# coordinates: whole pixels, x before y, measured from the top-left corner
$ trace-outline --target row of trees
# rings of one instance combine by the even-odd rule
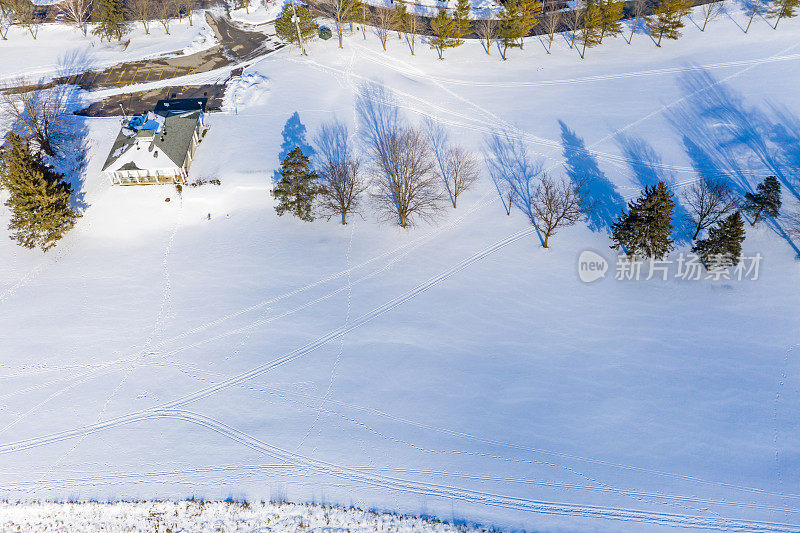
[[[362,35],[366,40],[366,25],[372,24],[385,51],[391,32],[406,36],[413,56],[415,52],[417,34],[428,30],[432,34],[426,41],[443,59],[445,50],[462,45],[466,36],[474,33],[483,43],[487,54],[491,53],[493,43],[497,43],[502,59],[507,59],[508,48],[523,47],[525,39],[537,25],[542,24],[549,54],[556,34],[566,28],[569,32],[570,49],[579,46],[580,57],[585,57],[586,49],[600,45],[606,37],[622,35],[626,4],[625,0],[582,0],[570,10],[553,9],[545,13],[540,0],[509,0],[504,3],[496,19],[470,19],[470,0],[458,0],[452,12],[440,8],[437,15],[426,22],[413,11],[413,5],[400,0],[394,1],[394,7],[371,7],[361,0],[314,0],[312,8],[333,21],[341,49],[346,26],[352,28],[354,23],[361,25]],[[678,39],[693,4],[693,0],[660,0],[651,9],[649,0],[636,0],[628,3],[628,14],[632,21],[630,34],[626,39],[629,45],[642,19],[656,46],[661,47],[662,39]],[[305,48],[305,43],[312,37],[317,26],[312,11],[304,7],[291,5],[285,8],[276,26],[277,33],[283,39]],[[776,29],[780,19],[795,16],[800,0],[752,0],[746,34],[756,14],[774,17]],[[724,0],[699,6],[702,22],[701,31],[705,31],[707,24],[724,11]]]
[[[162,25],[166,33],[170,34],[170,26],[173,20],[182,21],[184,17],[188,18],[189,24],[193,25],[192,14],[197,4],[196,0],[63,0],[58,5],[64,14],[67,22],[75,25],[87,36],[89,29],[89,22],[94,22],[96,27],[91,31],[102,39],[119,40],[128,32],[128,24],[133,21],[141,23],[146,35],[150,33],[150,25],[154,21]],[[7,39],[8,29],[13,22],[27,28],[35,40],[38,33],[38,25],[43,21],[31,0],[0,0],[0,38]]]
[[[434,219],[447,204],[457,207],[459,197],[474,186],[480,175],[480,166],[476,155],[452,143],[443,127],[429,121],[422,128],[405,124],[390,96],[379,89],[377,94],[362,93],[358,98],[359,132],[351,137],[346,126],[337,121],[322,125],[315,137],[313,156],[306,156],[299,147],[289,152],[282,162],[278,180],[273,189],[278,215],[290,213],[306,221],[313,221],[315,216],[336,217],[345,225],[352,214],[362,214],[367,199],[381,218],[407,228],[417,221]],[[543,247],[548,247],[559,230],[578,223],[597,206],[591,204],[588,183],[550,175],[528,152],[524,142],[508,133],[494,134],[486,139],[484,155],[489,174],[508,214],[517,208],[538,231]],[[740,196],[722,179],[703,179],[683,189],[680,196],[691,233],[692,249],[709,269],[738,264],[745,235],[743,214],[755,225],[781,214],[781,187],[775,176],[769,176],[752,191]],[[644,189],[640,197],[630,202],[611,227],[612,248],[622,251],[630,258],[662,258],[673,249],[674,218],[676,199],[664,182]]]
[[[478,177],[478,163],[473,154],[451,143],[444,129],[431,123],[424,129],[392,120],[360,137],[366,155],[359,156],[345,125],[337,121],[322,125],[314,140],[314,156],[306,156],[299,147],[292,150],[283,160],[279,171],[280,179],[275,183],[271,194],[277,201],[275,208],[278,215],[289,213],[305,221],[313,221],[316,216],[336,217],[345,225],[352,214],[362,215],[368,199],[381,220],[397,223],[401,227],[413,226],[418,220],[432,220],[448,204],[456,209],[460,195],[472,188]]]
[[[779,217],[781,205],[781,187],[775,176],[770,176],[758,185],[755,192],[748,192],[742,197],[737,197],[725,181],[704,179],[688,187],[681,196],[687,209],[687,221],[694,231],[692,249],[709,269],[734,265],[738,263],[745,234],[742,211],[751,218],[751,227],[769,218]],[[630,258],[645,257],[661,259],[675,247],[672,239],[675,198],[662,181],[654,186],[645,188],[640,197],[629,203],[627,210],[612,226],[612,248],[622,251]],[[706,238],[698,238],[704,229],[707,233]]]
[[[419,220],[432,220],[449,204],[455,209],[463,193],[471,189],[479,176],[479,165],[475,155],[452,142],[446,130],[430,120],[422,127],[409,124],[400,115],[392,97],[380,88],[373,88],[360,93],[357,106],[359,117],[357,135],[351,137],[346,126],[336,121],[322,125],[313,140],[313,154],[309,157],[299,147],[289,151],[281,164],[278,177],[271,194],[277,199],[276,212],[280,215],[290,213],[305,221],[312,221],[317,216],[338,217],[343,225],[353,213],[362,216],[368,202],[381,220],[390,221],[402,227],[412,226]]]

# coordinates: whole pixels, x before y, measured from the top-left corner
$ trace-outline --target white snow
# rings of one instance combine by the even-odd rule
[[[50,253],[31,252],[0,238],[0,497],[11,499],[147,499],[199,497],[320,501],[538,531],[669,531],[673,530],[796,531],[800,526],[800,304],[796,290],[800,266],[789,243],[766,225],[747,229],[744,253],[764,256],[758,281],[615,281],[613,263],[606,279],[587,285],[577,279],[576,259],[587,248],[612,260],[608,237],[581,224],[557,234],[546,251],[518,211],[508,217],[486,177],[437,223],[406,230],[375,222],[371,209],[342,228],[335,220],[309,223],[275,215],[269,189],[285,123],[296,110],[311,139],[320,124],[337,116],[355,132],[354,98],[366,82],[380,83],[394,91],[409,122],[435,117],[463,146],[480,151],[486,135],[501,128],[524,140],[554,176],[565,174],[565,144],[579,173],[603,173],[622,197],[633,198],[650,176],[666,180],[678,191],[697,177],[696,165],[755,183],[777,167],[796,181],[800,19],[783,21],[775,32],[760,18],[744,36],[742,14],[715,20],[703,34],[690,21],[683,39],[656,48],[645,34],[611,40],[581,59],[560,35],[548,56],[537,38],[502,62],[495,48],[488,57],[476,41],[446,52],[443,62],[423,42],[414,57],[394,35],[385,54],[374,35],[313,43],[309,58],[285,48],[250,67],[233,85],[239,110],[210,115],[210,130],[198,148],[190,178],[221,179],[222,186],[185,187],[181,199],[172,187],[112,188],[98,173],[120,124],[116,119],[87,120],[93,147],[82,191],[88,208],[75,229]],[[797,209],[795,196],[784,186],[785,209]],[[1,208],[0,227],[7,225],[8,210]]]
[[[58,503],[44,502],[18,503],[0,502],[0,527],[5,531],[190,531],[194,532],[271,531],[348,531],[354,533],[379,531],[447,533],[486,531],[482,528],[459,526],[416,517],[407,517],[358,509],[316,505],[301,505],[290,503],[271,503],[182,501],[178,502],[160,501],[156,502],[80,502]]]
[[[227,84],[222,108],[226,111],[231,111],[236,112],[239,106],[246,107],[263,105],[267,103],[269,95],[269,79],[262,75],[257,73],[246,73],[240,76],[233,76]]]
[[[166,34],[162,26],[154,21],[150,27],[150,35],[146,35],[140,23],[131,23],[131,30],[123,39],[122,43],[102,41],[91,33],[91,26],[87,37],[76,26],[62,23],[47,23],[40,26],[35,40],[26,29],[19,26],[9,28],[8,39],[0,41],[0,82],[9,83],[20,77],[29,82],[82,72],[86,70],[99,70],[118,63],[158,57],[170,53],[179,52],[189,54],[201,51],[217,44],[213,32],[206,22],[202,10],[194,14],[192,27],[184,17],[183,22],[173,21],[170,26],[170,35]],[[24,57],[24,63],[19,62]]]
[[[261,25],[275,20],[279,17],[285,1],[283,0],[253,0],[247,9],[243,7],[234,9],[234,2],[229,1],[230,11],[230,17],[235,21],[251,25]]]

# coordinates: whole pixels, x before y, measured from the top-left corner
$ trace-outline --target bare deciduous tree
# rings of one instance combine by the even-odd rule
[[[434,171],[434,163],[430,146],[426,137],[422,131],[414,127],[402,127],[385,132],[381,141],[370,147],[374,166],[374,184],[375,190],[372,195],[378,210],[384,220],[394,220],[403,228],[414,224],[416,218],[427,220],[434,218],[441,210],[443,198],[439,181]]]
[[[343,31],[342,26],[346,23],[352,21],[355,15],[355,10],[359,7],[357,3],[352,0],[321,0],[313,5],[327,17],[333,20],[337,31],[339,48],[343,48]]]
[[[37,38],[39,25],[41,21],[36,15],[36,6],[29,0],[8,0],[6,5],[16,23],[21,25],[27,29],[35,40]]]
[[[348,136],[347,126],[337,121],[322,125],[315,139],[315,153],[314,157],[321,184],[321,189],[318,198],[321,215],[329,217],[340,215],[342,225],[346,224],[348,214],[358,212],[361,197],[366,190],[368,185],[361,172],[360,162],[353,152]]]
[[[86,37],[88,30],[88,23],[90,18],[91,10],[92,0],[63,0],[61,5],[68,21],[76,25],[83,33]]]
[[[5,120],[22,135],[31,139],[35,146],[49,156],[55,156],[61,147],[71,137],[71,124],[70,101],[72,94],[72,89],[66,86],[57,85],[51,88],[25,92],[19,88],[25,85],[24,81],[20,79],[13,85],[0,92],[0,107]]]
[[[544,21],[544,28],[548,36],[548,40],[547,53],[550,54],[552,45],[555,37],[555,34],[559,29],[561,21],[561,12],[553,9],[546,17]]]
[[[129,0],[127,7],[128,14],[131,19],[141,22],[146,35],[149,35],[150,23],[154,11],[153,0]]]
[[[573,48],[578,33],[581,28],[581,24],[583,16],[583,9],[576,6],[568,13],[567,18],[567,23],[571,33],[570,48],[571,50]]]
[[[686,188],[681,194],[681,198],[687,209],[687,220],[695,229],[692,240],[696,240],[702,230],[707,229],[719,220],[741,207],[738,198],[734,195],[729,186],[725,181],[719,179],[707,178],[694,183]]]
[[[392,26],[392,10],[382,7],[375,7],[373,11],[373,22],[375,25],[376,31],[381,42],[384,51],[387,51],[387,42]]]
[[[360,89],[356,102],[356,110],[360,126],[359,130],[360,136],[369,153],[373,187],[372,197],[381,219],[395,221],[403,228],[414,224],[416,218],[431,219],[441,211],[444,200],[439,181],[434,171],[434,158],[426,135],[418,129],[406,125],[399,115],[398,106],[393,94],[379,84],[367,84]]]
[[[745,34],[747,34],[754,18],[756,14],[760,13],[764,13],[765,9],[764,1],[760,0],[746,0],[746,4],[749,9],[750,13],[748,23],[744,31]]]
[[[450,143],[447,131],[439,124],[429,119],[426,123],[426,129],[431,145],[436,163],[436,172],[448,195],[453,208],[457,208],[457,200],[460,195],[473,187],[479,177],[478,163],[474,154],[460,147],[454,146]]]
[[[565,178],[555,179],[543,173],[535,189],[528,212],[530,221],[540,233],[543,247],[548,248],[549,238],[554,235],[558,229],[571,226],[584,218],[584,194],[582,188]]]
[[[170,35],[170,25],[174,16],[173,3],[168,0],[160,0],[155,7],[155,13],[158,21],[163,27],[167,35]]]
[[[7,40],[7,34],[10,27],[13,23],[13,19],[11,10],[9,6],[9,0],[0,0],[0,38],[3,40]]]
[[[531,202],[535,188],[530,181],[541,172],[541,164],[532,162],[524,143],[507,132],[494,134],[486,139],[485,159],[490,176],[495,186],[508,216],[514,205],[520,207],[530,217],[527,207]]]
[[[700,8],[700,12],[703,17],[703,24],[701,28],[701,32],[705,30],[708,23],[718,17],[725,9],[725,4],[724,0],[720,0],[704,4]]]
[[[480,19],[476,21],[475,26],[476,33],[483,43],[487,55],[490,55],[490,50],[492,42],[497,36],[497,19]]]
[[[794,212],[788,213],[784,215],[787,233],[792,237],[796,239],[800,239],[800,210]]]
[[[410,44],[411,54],[415,56],[415,47],[416,35],[421,25],[421,20],[419,15],[412,9],[412,10],[408,12],[406,19],[406,24],[407,40],[410,36]]]
[[[631,32],[628,41],[629,46],[632,42],[632,39],[634,35],[640,19],[645,13],[646,4],[646,0],[635,0],[630,4],[631,20],[632,23],[631,28]]]

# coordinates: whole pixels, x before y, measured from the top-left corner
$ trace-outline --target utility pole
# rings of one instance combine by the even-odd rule
[[[295,23],[298,39],[301,49],[302,55],[307,55],[306,52],[299,24],[299,19],[296,12],[296,7],[294,3],[292,3],[293,15],[292,19]]]

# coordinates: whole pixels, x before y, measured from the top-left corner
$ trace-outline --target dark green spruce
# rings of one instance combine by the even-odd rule
[[[70,204],[72,190],[70,184],[63,181],[63,176],[44,164],[40,154],[31,150],[28,141],[11,132],[7,138],[7,142],[0,153],[0,186],[11,195],[5,204],[11,212],[9,227],[11,239],[16,241],[22,246],[28,248],[40,247],[44,252],[53,247],[75,224],[80,215]]]
[[[752,218],[751,227],[767,218],[774,218],[779,215],[781,206],[781,188],[780,184],[775,176],[768,176],[762,183],[758,184],[755,193],[746,193],[743,209]]]
[[[672,193],[668,190],[663,182],[659,182],[656,186],[645,188],[640,197],[628,205],[628,212],[622,214],[612,227],[612,249],[621,250],[631,257],[640,257],[662,258],[673,249],[673,242],[670,236],[673,228],[672,216],[675,205]]]
[[[278,202],[275,207],[277,214],[281,217],[286,211],[305,221],[314,221],[313,208],[314,201],[321,188],[317,182],[319,177],[310,169],[309,158],[305,156],[300,148],[294,148],[282,162],[279,172],[281,177],[274,186],[271,194]]]
[[[741,256],[742,244],[745,238],[745,230],[741,212],[737,211],[727,217],[720,220],[709,229],[708,238],[699,240],[692,250],[699,255],[703,264],[710,270],[716,268],[737,265]]]

